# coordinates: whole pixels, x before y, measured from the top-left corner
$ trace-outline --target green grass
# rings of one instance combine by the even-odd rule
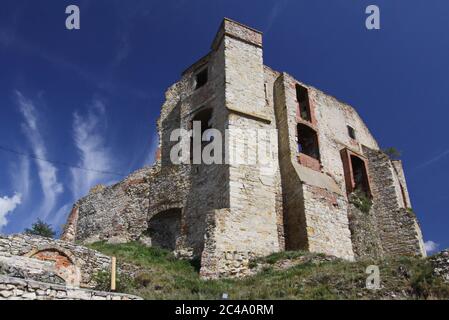
[[[140,267],[142,271],[134,278],[119,276],[118,291],[140,296],[146,299],[173,299],[177,300],[204,299],[219,299],[223,293],[228,293],[231,299],[389,299],[392,294],[400,298],[416,299],[449,298],[449,286],[433,276],[427,260],[412,258],[400,258],[381,261],[362,261],[354,263],[341,260],[327,261],[312,258],[323,256],[304,252],[284,252],[258,259],[254,264],[262,264],[266,267],[258,274],[242,279],[201,280],[195,263],[175,259],[170,252],[155,248],[149,248],[137,243],[115,245],[96,243],[89,247],[111,256],[116,256],[119,263],[128,262]],[[380,267],[382,289],[373,291],[365,288],[366,274],[366,267],[373,264]],[[277,270],[275,263],[283,260],[293,260],[306,256],[305,262],[284,270]],[[99,289],[107,289],[109,281],[109,274],[99,274]]]

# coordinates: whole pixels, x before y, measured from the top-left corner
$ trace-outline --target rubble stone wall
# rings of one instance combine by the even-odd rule
[[[128,300],[143,300],[139,297],[130,295],[116,293],[96,291],[69,287],[61,285],[45,283],[27,279],[28,280],[4,276],[0,275],[0,300]]]
[[[9,236],[0,236],[0,256],[5,257],[10,257],[19,256],[44,261],[51,262],[58,277],[63,277],[66,282],[73,285],[90,288],[95,287],[95,274],[101,271],[110,270],[111,258],[93,250],[67,242],[39,237],[24,235],[13,235]],[[46,267],[41,270],[49,270]],[[23,277],[30,273],[26,272]]]
[[[380,237],[382,245],[382,250],[385,255],[413,255],[426,256],[421,231],[416,216],[410,208],[404,208],[403,201],[397,191],[397,177],[392,162],[387,155],[380,151],[364,147],[363,152],[368,157],[369,170],[373,195],[373,205],[372,210],[376,216],[377,222],[377,227]]]

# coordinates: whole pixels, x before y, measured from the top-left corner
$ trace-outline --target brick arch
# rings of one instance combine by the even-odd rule
[[[51,246],[47,246],[45,247],[41,247],[34,249],[23,256],[35,259],[50,262],[54,264],[55,273],[65,281],[67,285],[79,287],[81,280],[81,271],[79,266],[78,259],[69,251],[59,247]]]

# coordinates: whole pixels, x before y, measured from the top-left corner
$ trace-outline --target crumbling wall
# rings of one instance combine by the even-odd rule
[[[253,257],[283,250],[308,250],[333,255],[351,260],[355,257],[381,257],[387,254],[424,254],[421,231],[416,219],[410,209],[410,200],[401,163],[387,159],[379,151],[379,146],[358,114],[352,107],[312,87],[301,83],[288,74],[275,71],[263,65],[262,36],[260,32],[225,18],[212,45],[212,50],[184,71],[180,80],[168,89],[158,122],[160,158],[155,166],[140,170],[115,186],[95,188],[76,204],[70,216],[63,236],[64,240],[90,242],[102,240],[121,242],[140,240],[150,245],[161,245],[174,250],[178,257],[201,258],[201,274],[205,277],[246,275],[249,262]],[[211,116],[207,124],[234,143],[235,149],[231,150],[222,144],[223,164],[174,164],[171,159],[172,147],[180,142],[171,140],[171,134],[177,129],[191,130],[193,120],[205,111]],[[348,199],[347,180],[354,178],[345,173],[341,150],[368,158],[374,205],[369,213],[360,212]],[[278,129],[274,136],[279,145],[271,153],[273,158],[268,168],[257,163],[257,137],[235,129]],[[297,87],[308,90],[310,119],[302,118]],[[299,152],[298,143],[306,135],[313,143],[313,152]],[[229,157],[236,154],[247,161],[243,164],[229,163]],[[206,74],[208,80],[200,86],[198,76]],[[169,213],[174,209],[181,217],[174,219]],[[319,160],[316,155],[318,141]]]
[[[51,263],[54,274],[64,279],[66,283],[71,285],[92,288],[96,286],[95,276],[99,271],[110,270],[111,258],[107,256],[85,247],[75,245],[71,243],[63,241],[33,236],[19,234],[8,236],[0,236],[0,257],[12,258],[18,256]],[[31,272],[24,268],[20,268],[24,273],[24,277]],[[12,268],[17,270],[20,265],[16,265],[17,268]],[[19,262],[13,259],[13,262]],[[49,271],[51,269],[42,269]]]
[[[429,258],[429,262],[430,261],[434,269],[434,274],[442,278],[445,282],[449,283],[449,249],[440,252],[430,257]]]
[[[350,228],[354,254],[356,259],[380,259],[384,257],[383,249],[378,227],[379,223],[374,210],[370,210],[369,212],[363,212],[353,204],[349,203],[349,226]]]
[[[298,153],[296,128],[298,123],[297,112],[296,87],[297,81],[287,74],[283,74],[275,81],[274,94],[277,126],[279,131],[279,142],[280,162],[282,181],[282,187],[284,195],[284,224],[287,250],[309,250],[315,252],[320,252],[348,259],[353,259],[353,254],[347,214],[347,200],[341,186],[337,184],[332,175],[327,173],[329,169],[323,166],[318,170],[309,168],[298,163],[297,157]],[[319,146],[321,154],[336,153],[331,149],[320,141]],[[319,123],[312,123],[308,124],[319,132],[320,128]],[[311,112],[316,112],[317,106],[312,105]],[[316,118],[313,113],[312,119]]]
[[[383,251],[385,255],[410,255],[425,256],[425,253],[421,231],[415,214],[408,208],[404,208],[403,201],[399,196],[397,190],[397,178],[395,170],[391,161],[387,155],[380,151],[364,147],[363,150],[368,159],[369,169],[371,180],[371,185],[373,196],[373,210],[378,222],[377,226],[382,244]]]
[[[135,296],[124,294],[108,292],[103,292],[84,289],[79,289],[71,287],[67,287],[62,285],[52,284],[26,279],[21,279],[10,277],[0,275],[0,300],[142,300],[142,298]]]
[[[5,275],[16,278],[27,279],[49,283],[65,285],[67,281],[57,274],[57,272],[53,263],[49,261],[44,261],[26,257],[7,255],[0,255],[0,275]]]
[[[150,190],[148,182],[149,177],[158,169],[153,167],[151,168],[144,168],[134,173],[121,182],[109,187],[101,186],[95,188],[85,197],[81,199],[75,204],[61,239],[73,241],[80,241],[84,243],[91,243],[99,241],[108,241],[121,243],[136,240],[147,227],[147,215],[149,204],[149,194]]]

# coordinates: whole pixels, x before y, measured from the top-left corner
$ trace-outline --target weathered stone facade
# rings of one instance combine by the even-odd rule
[[[413,213],[401,162],[391,160],[384,154],[355,110],[350,106],[298,81],[288,74],[275,71],[264,65],[262,36],[260,32],[225,18],[212,44],[212,51],[184,71],[180,80],[168,89],[158,123],[160,146],[158,162],[151,168],[143,169],[114,186],[98,188],[76,203],[63,234],[64,240],[88,242],[103,240],[114,242],[139,241],[173,250],[178,256],[201,259],[201,275],[206,278],[246,275],[250,259],[284,250],[306,250],[323,253],[351,260],[364,257],[383,257],[387,255],[425,255],[420,228]],[[240,155],[247,160],[244,164],[228,161],[223,164],[174,164],[170,156],[179,141],[170,141],[171,134],[177,129],[191,130],[193,121],[200,121],[207,129],[213,129],[234,144],[219,146],[226,161]],[[248,129],[274,131],[275,148],[268,151],[270,155],[269,171],[254,159],[260,155],[260,142],[270,138],[241,133]],[[356,196],[371,205],[366,211],[354,205],[350,199]]]

